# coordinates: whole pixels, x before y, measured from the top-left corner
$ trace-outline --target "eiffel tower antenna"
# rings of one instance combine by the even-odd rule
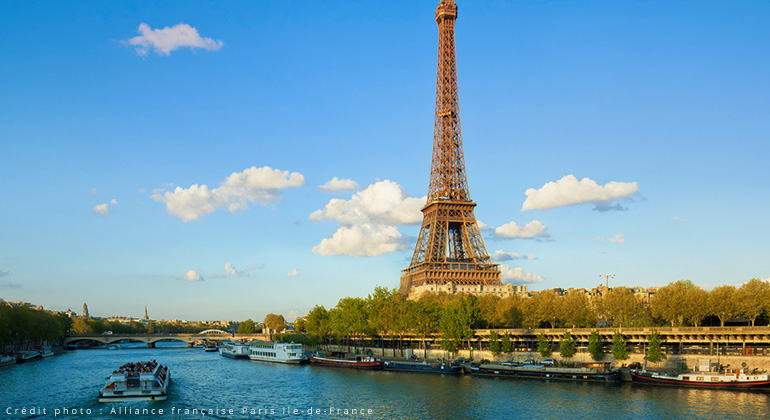
[[[456,286],[473,286],[458,289],[474,293],[501,292],[505,289],[500,279],[499,264],[492,264],[484,244],[473,210],[476,205],[470,198],[466,175],[460,122],[457,75],[454,35],[454,24],[457,17],[457,6],[454,0],[441,0],[435,13],[439,36],[433,150],[429,188],[426,205],[422,208],[423,220],[410,266],[402,271],[400,292],[412,296],[418,291],[458,291]]]

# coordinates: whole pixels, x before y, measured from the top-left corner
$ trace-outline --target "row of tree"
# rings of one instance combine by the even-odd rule
[[[615,326],[653,327],[660,326],[702,326],[705,322],[711,324],[715,322],[722,326],[730,319],[744,317],[753,327],[759,319],[766,326],[770,309],[770,282],[753,278],[738,288],[727,285],[717,287],[708,292],[688,280],[679,280],[659,289],[647,303],[637,298],[631,289],[624,287],[613,288],[591,299],[582,292],[572,291],[560,297],[553,289],[541,292],[530,298],[514,296],[503,298],[492,296],[480,296],[479,301],[481,313],[480,325],[487,328],[541,328]]]
[[[209,328],[208,324],[198,323],[187,323],[183,324],[176,321],[157,321],[153,320],[146,322],[140,322],[133,320],[126,324],[121,322],[81,317],[76,317],[72,319],[71,331],[75,334],[102,334],[106,332],[110,332],[114,334],[171,334],[196,333]]]
[[[496,355],[503,353],[510,353],[514,350],[510,334],[506,332],[501,336],[492,330],[490,334],[489,345],[490,352]],[[666,358],[660,336],[657,332],[653,331],[647,338],[646,357],[648,361],[657,362]],[[565,331],[558,343],[558,350],[562,358],[569,360],[577,353],[577,343],[569,331]],[[596,330],[589,335],[587,350],[593,360],[598,361],[603,360],[605,355],[604,348],[605,344]],[[622,333],[618,330],[613,337],[611,352],[615,360],[621,361],[629,359],[627,345]],[[550,357],[554,349],[554,343],[541,333],[537,336],[538,344],[538,351],[542,357]]]
[[[295,325],[297,331],[306,332],[319,343],[324,343],[330,338],[358,343],[368,338],[385,337],[395,340],[407,335],[415,335],[422,338],[423,344],[434,334],[441,334],[441,347],[453,353],[465,343],[470,347],[475,328],[589,328],[613,326],[618,327],[650,327],[692,325],[699,326],[711,319],[722,325],[731,318],[744,317],[753,325],[761,318],[765,324],[770,307],[770,283],[755,278],[738,288],[731,286],[719,286],[708,293],[688,280],[673,282],[657,291],[648,304],[637,298],[632,290],[624,287],[616,287],[590,300],[585,293],[571,292],[561,296],[552,290],[543,291],[530,298],[524,298],[516,295],[503,298],[492,295],[477,296],[464,294],[425,294],[416,300],[409,300],[392,289],[378,287],[367,298],[351,297],[342,298],[335,307],[328,310],[323,306],[315,306],[305,319],[298,319]]]
[[[250,318],[240,323],[237,329],[237,333],[242,334],[250,334],[261,333],[264,327],[270,332],[276,332],[284,330],[286,328],[287,324],[283,315],[270,313],[265,316],[263,323],[259,325]]]
[[[49,311],[32,308],[24,305],[12,306],[0,299],[0,345],[4,346],[9,345],[24,347],[31,345],[39,345],[46,341],[50,342],[62,339],[70,329],[71,322],[69,318]]]

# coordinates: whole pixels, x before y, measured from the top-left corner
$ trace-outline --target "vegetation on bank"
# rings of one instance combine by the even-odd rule
[[[647,305],[637,298],[631,289],[620,287],[612,288],[602,296],[589,300],[585,294],[574,292],[559,297],[553,290],[542,291],[530,298],[515,296],[502,298],[491,295],[477,296],[465,294],[426,294],[411,302],[394,290],[381,287],[365,298],[353,297],[342,298],[335,307],[328,310],[320,305],[315,306],[305,319],[298,319],[295,325],[297,331],[307,333],[310,345],[322,344],[332,337],[339,343],[360,343],[364,340],[386,337],[398,341],[406,335],[415,335],[422,338],[422,349],[430,337],[438,333],[441,337],[441,348],[454,354],[465,342],[470,348],[474,329],[553,328],[643,327],[722,325],[727,321],[742,316],[752,325],[767,325],[770,311],[770,283],[755,278],[739,287],[722,286],[707,292],[688,280],[673,282],[657,291]],[[510,338],[492,333],[489,341],[490,351],[495,353],[510,345]],[[603,343],[597,334],[591,336],[588,351],[601,361]],[[613,341],[613,351],[622,361],[627,354],[621,335],[618,342]],[[538,338],[538,346],[545,354],[553,350],[554,344],[543,336]],[[558,342],[571,353],[572,337],[566,337]]]
[[[45,310],[35,309],[28,306],[12,306],[0,299],[0,346],[14,345],[12,346],[37,345],[45,341],[51,342],[62,339],[70,329],[71,321],[68,317],[62,316]]]

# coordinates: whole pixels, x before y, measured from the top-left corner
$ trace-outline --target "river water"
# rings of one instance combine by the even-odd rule
[[[627,384],[614,385],[480,377],[350,370],[303,365],[287,365],[231,359],[197,348],[125,348],[120,350],[76,350],[42,360],[0,369],[0,418],[39,419],[55,418],[68,419],[343,419],[357,418],[378,419],[632,419],[654,418],[667,419],[767,419],[770,406],[770,393],[663,388]],[[153,359],[170,367],[172,376],[169,399],[162,402],[98,403],[97,393],[108,374],[122,364]]]

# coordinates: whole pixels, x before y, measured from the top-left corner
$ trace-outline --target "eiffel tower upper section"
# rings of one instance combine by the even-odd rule
[[[412,288],[428,285],[475,285],[477,292],[482,292],[482,286],[501,286],[499,266],[492,263],[484,245],[473,210],[476,205],[470,198],[466,175],[460,122],[454,34],[454,24],[457,17],[457,6],[454,0],[441,0],[435,14],[439,32],[439,40],[433,150],[429,191],[426,204],[422,210],[424,217],[410,267],[402,271],[400,292],[411,293]]]

